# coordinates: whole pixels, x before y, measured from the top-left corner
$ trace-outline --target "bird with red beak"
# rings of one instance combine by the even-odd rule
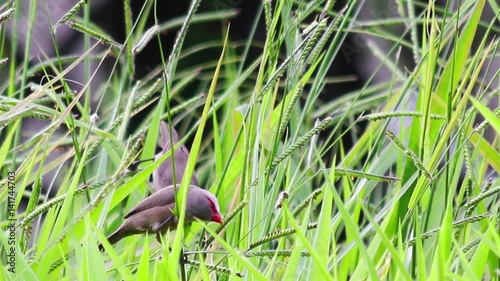
[[[180,184],[186,167],[189,156],[189,151],[183,143],[180,147],[173,151],[173,157],[176,165],[173,165],[171,157],[166,158],[157,168],[153,173],[153,185],[155,192],[165,187],[175,184]],[[177,132],[172,126],[171,130],[166,122],[162,121],[160,124],[160,135],[158,141],[158,145],[162,150],[155,158],[155,160],[167,153],[179,142],[179,137]],[[196,176],[193,174],[191,180],[191,185],[199,186]],[[176,183],[174,183],[174,169],[175,171],[175,179]],[[173,144],[172,146],[170,137],[171,135]]]
[[[141,201],[124,216],[125,222],[112,234],[107,239],[113,245],[125,237],[132,235],[146,233],[157,233],[156,239],[160,242],[160,235],[165,234],[169,230],[176,229],[178,221],[174,213],[176,207],[175,196],[175,186],[173,185],[163,188]],[[215,196],[209,192],[194,185],[190,185],[188,190],[185,214],[185,223],[188,224],[197,219],[212,222],[222,223],[222,219],[218,202]],[[102,251],[103,247],[101,243],[98,248]],[[176,185],[178,190],[180,185]]]

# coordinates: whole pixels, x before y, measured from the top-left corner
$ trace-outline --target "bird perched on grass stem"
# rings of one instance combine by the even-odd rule
[[[175,184],[173,175],[174,165],[173,167],[171,156],[161,163],[153,173],[153,182],[154,190],[157,191],[165,187]],[[163,150],[155,158],[155,160],[159,158],[166,153],[168,153],[179,141],[179,137],[177,132],[174,128],[170,131],[167,123],[163,121],[160,124],[160,136],[158,140],[158,145]],[[185,145],[183,144],[173,152],[173,156],[175,163],[175,178],[177,185],[181,182],[187,163],[189,156],[189,151]],[[198,186],[198,182],[196,177],[193,173],[191,180],[192,185]],[[171,145],[170,132],[172,133],[172,137],[173,145]]]
[[[107,239],[113,245],[125,237],[132,235],[144,233],[157,233],[156,239],[160,242],[160,236],[166,233],[168,229],[176,229],[178,221],[174,214],[175,207],[175,186],[173,185],[161,189],[138,203],[129,213],[124,216],[125,222],[112,234]],[[215,222],[222,223],[218,201],[214,195],[209,192],[194,185],[190,185],[188,189],[185,216],[185,224],[190,223],[196,219]],[[103,250],[102,244],[100,244],[98,249]],[[176,185],[178,190],[180,185]]]

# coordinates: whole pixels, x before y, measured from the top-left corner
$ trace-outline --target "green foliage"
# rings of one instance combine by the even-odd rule
[[[190,26],[209,21],[228,20],[237,13],[231,9],[197,13],[200,1],[193,0],[185,17],[164,22],[157,21],[156,1],[144,1],[140,15],[131,15],[131,0],[123,0],[126,40],[119,43],[88,19],[90,1],[79,1],[62,19],[53,24],[51,37],[63,24],[84,34],[88,46],[82,56],[53,56],[30,62],[31,38],[23,42],[23,56],[18,33],[0,33],[0,111],[0,209],[18,212],[0,212],[1,280],[231,280],[365,280],[499,280],[500,265],[500,181],[498,69],[493,69],[491,61],[499,59],[499,39],[489,35],[499,33],[498,16],[489,23],[480,21],[486,7],[498,12],[496,1],[448,1],[444,10],[430,2],[396,1],[398,16],[371,22],[357,19],[363,1],[352,0],[339,10],[333,8],[336,1],[263,1],[261,15],[256,15],[253,32],[261,16],[265,21],[266,40],[256,43],[252,32],[246,42],[232,41],[228,23],[223,41],[201,42],[192,48],[182,48]],[[123,214],[149,193],[149,176],[169,154],[156,161],[136,167],[134,161],[153,157],[159,123],[162,119],[179,121],[182,143],[194,136],[178,199],[179,220],[183,222],[187,185],[194,172],[205,188],[217,195],[226,220],[221,227],[200,222],[165,235],[161,245],[144,235],[131,236],[112,246],[104,238],[121,224]],[[389,53],[370,41],[362,51],[371,53],[390,74],[384,81],[372,82],[376,72],[362,88],[331,101],[327,86],[340,80],[327,76],[335,58],[346,54],[342,50],[347,34],[363,34],[392,43]],[[135,72],[136,56],[149,43],[171,29],[180,29],[170,53],[158,53],[158,67],[139,79]],[[113,57],[115,65],[102,85],[97,108],[91,108],[89,86],[93,78],[89,64]],[[0,5],[0,25],[20,21],[19,0]],[[188,56],[216,48],[220,55],[193,68],[178,68]],[[74,94],[66,74],[82,63],[88,76],[82,90]],[[27,137],[21,126],[28,119],[44,120],[46,127]],[[42,179],[50,174],[60,179],[49,187],[58,194],[50,198],[42,192]],[[182,97],[183,91],[194,79],[202,85],[190,100]],[[401,68],[400,50],[410,51],[415,68]],[[29,84],[30,74],[52,72],[39,85]],[[386,27],[401,24],[407,28],[404,36],[391,33]],[[28,35],[32,33],[38,10],[30,7]],[[16,254],[15,273],[9,272],[9,254]],[[131,119],[141,113],[146,118],[132,128]],[[252,61],[248,56],[249,50],[258,49],[261,54]],[[149,13],[156,19],[154,26],[145,26]],[[97,44],[107,44],[107,50],[96,52]],[[353,140],[351,146],[344,146],[348,136]],[[106,251],[99,252],[97,244],[102,243]],[[483,74],[494,72],[488,81]],[[30,1],[34,7],[44,1]],[[415,109],[406,105],[414,100]],[[475,125],[476,117],[485,121]],[[488,137],[486,128],[495,132]]]

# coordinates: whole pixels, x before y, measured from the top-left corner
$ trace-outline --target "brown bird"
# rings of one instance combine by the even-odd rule
[[[169,156],[165,161],[161,163],[153,173],[153,182],[154,190],[157,191],[163,188],[174,184],[172,159]],[[158,142],[158,144],[162,150],[155,158],[155,160],[159,158],[172,149],[172,147],[179,142],[179,137],[177,131],[172,127],[172,137],[173,145],[170,142],[170,132],[168,124],[163,121],[160,124],[160,136]],[[189,151],[184,144],[173,152],[175,163],[176,184],[180,183],[182,179],[187,163],[189,156]],[[198,182],[194,172],[191,179],[191,184],[198,186]]]
[[[140,202],[129,213],[124,216],[125,222],[112,234],[107,239],[111,244],[115,244],[123,238],[132,235],[144,233],[157,233],[156,239],[160,242],[160,236],[166,233],[168,229],[176,229],[178,221],[173,212],[175,209],[175,201],[174,186],[172,185],[159,190]],[[218,201],[214,195],[209,192],[194,185],[190,185],[188,189],[185,216],[185,220],[186,224],[190,223],[196,219],[215,222],[222,223]],[[103,250],[102,244],[100,244],[98,249]]]

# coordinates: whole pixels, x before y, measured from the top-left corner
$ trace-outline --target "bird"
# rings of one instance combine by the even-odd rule
[[[156,239],[161,243],[160,236],[164,234],[170,229],[176,229],[178,221],[174,213],[175,207],[175,193],[174,189],[179,189],[180,185],[172,185],[163,188],[142,200],[124,216],[125,220],[120,227],[107,238],[111,245],[128,236],[145,233],[156,233]],[[209,192],[195,185],[190,185],[187,194],[187,198],[185,214],[185,223],[189,224],[196,219],[212,222],[223,223],[217,198]],[[101,243],[98,250],[103,251],[103,247]]]
[[[174,183],[172,161],[170,157],[166,158],[155,170],[153,173],[153,189],[157,191],[168,186],[181,182],[187,163],[189,156],[189,151],[183,143],[180,147],[173,152],[175,163],[175,176],[176,183]],[[170,142],[170,132],[168,124],[163,121],[160,124],[160,136],[158,140],[158,146],[163,150],[155,157],[155,161],[171,150],[173,146],[179,142],[179,137],[177,132],[173,127],[171,131],[173,144],[172,146]],[[194,173],[193,173],[190,184],[199,186],[198,181]]]

